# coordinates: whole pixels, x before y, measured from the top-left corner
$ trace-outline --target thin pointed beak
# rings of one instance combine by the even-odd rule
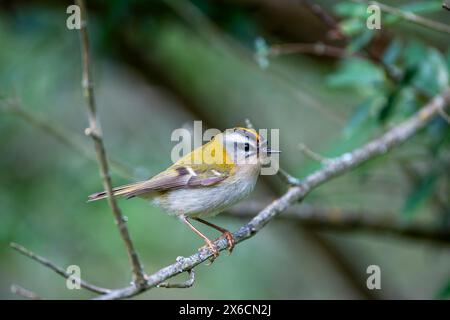
[[[266,151],[268,155],[275,154],[279,154],[282,152],[279,150],[273,150],[269,148],[267,148],[267,151]]]

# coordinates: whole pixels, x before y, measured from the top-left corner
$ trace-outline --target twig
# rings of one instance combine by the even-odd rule
[[[319,56],[323,56],[335,58],[344,58],[353,56],[364,57],[360,54],[356,53],[352,53],[343,48],[322,43],[320,42],[315,43],[286,43],[273,45],[269,46],[268,55],[274,57],[281,55],[303,53],[315,55]]]
[[[252,124],[250,119],[247,118],[245,119],[246,127],[250,129],[254,129],[254,128],[253,124]]]
[[[443,8],[449,11],[450,11],[450,6],[445,0],[442,5]]]
[[[345,35],[341,32],[339,25],[335,18],[325,10],[318,4],[310,0],[301,0],[301,2],[308,6],[314,15],[324,22],[326,26],[330,27],[330,31],[329,35],[333,38],[338,39],[345,39]]]
[[[15,284],[13,284],[10,289],[12,293],[30,300],[42,300],[42,298],[34,292]]]
[[[232,234],[236,244],[249,239],[262,229],[267,223],[292,205],[304,199],[311,191],[324,183],[353,169],[371,159],[381,155],[400,145],[417,133],[438,114],[438,109],[450,103],[450,87],[442,93],[434,98],[418,112],[409,119],[388,131],[380,137],[351,152],[342,155],[323,168],[306,177],[299,185],[290,187],[284,195],[274,201],[257,215],[248,223]],[[134,296],[141,292],[154,287],[168,279],[176,275],[191,269],[210,258],[213,252],[206,248],[201,251],[178,261],[166,267],[147,277],[147,281],[144,287],[139,289],[134,286],[129,286],[98,297],[98,299],[120,299]],[[226,249],[228,245],[226,239],[219,239],[213,244],[221,251]]]
[[[66,279],[67,279],[73,275],[68,273],[62,268],[58,266],[49,260],[45,258],[38,255],[22,246],[16,243],[10,243],[11,248],[12,248],[25,256],[30,258],[36,261],[46,267],[52,270],[58,274]],[[111,292],[111,290],[94,285],[87,282],[81,279],[80,280],[80,286],[86,289],[95,293],[103,294]]]
[[[419,240],[424,240],[446,245],[450,245],[450,230],[416,223],[407,223],[396,218],[394,214],[382,214],[357,210],[344,210],[337,208],[320,208],[307,204],[302,204],[301,206],[295,205],[286,210],[279,218],[281,219],[298,221],[309,228],[349,232],[367,232],[377,234],[388,234],[405,238]],[[239,218],[252,217],[264,208],[262,204],[254,202],[250,202],[238,206],[227,211],[230,216]]]
[[[329,164],[329,163],[334,160],[327,158],[326,158],[317,153],[313,151],[304,144],[302,143],[301,142],[298,146],[300,150],[304,155],[313,160],[320,163],[320,164],[325,165]]]
[[[445,111],[442,107],[440,110],[439,108],[439,113],[442,118],[448,123],[450,124],[450,117]]]
[[[86,129],[86,133],[93,139],[104,187],[107,195],[109,205],[113,213],[122,238],[125,244],[131,265],[132,265],[133,279],[134,283],[138,288],[143,286],[145,282],[145,277],[141,262],[135,249],[132,241],[124,218],[120,209],[117,204],[112,191],[112,183],[106,153],[98,120],[97,121],[95,99],[91,72],[90,61],[89,42],[86,24],[87,26],[86,8],[83,0],[76,1],[81,10],[81,19],[82,19],[80,32],[81,52],[83,68],[83,77],[82,84],[84,91],[84,95],[87,101],[87,110],[89,123],[89,127]]]
[[[283,169],[281,168],[280,167],[277,173],[280,178],[288,185],[299,185],[301,182],[301,180],[291,175]]]
[[[192,269],[187,271],[189,277],[185,282],[179,283],[169,284],[171,283],[165,282],[161,283],[156,286],[159,288],[188,288],[192,287],[195,281],[195,271]],[[184,257],[179,257],[182,258]]]
[[[371,5],[377,5],[381,10],[385,12],[399,17],[405,20],[422,26],[433,30],[450,34],[450,27],[446,24],[431,20],[415,14],[411,12],[406,12],[400,9],[386,5],[377,1],[363,0],[351,0],[354,2],[366,4]]]

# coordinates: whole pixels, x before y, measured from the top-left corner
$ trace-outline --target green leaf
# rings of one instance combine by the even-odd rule
[[[367,9],[367,5],[357,3],[345,2],[341,2],[337,4],[336,4],[333,9],[336,14],[343,17],[364,17],[364,18],[368,16]]]
[[[389,45],[387,49],[384,51],[382,59],[383,62],[388,65],[394,65],[399,57],[400,57],[403,47],[402,43],[399,39],[394,39]]]
[[[431,1],[426,1],[418,2],[399,6],[399,9],[407,13],[421,14],[428,13],[438,12],[442,10],[442,3],[439,1]],[[384,20],[384,24],[385,26],[394,24],[404,19],[400,17],[392,14],[386,14]]]
[[[429,151],[433,157],[438,155],[440,149],[447,147],[450,143],[450,128],[447,122],[442,117],[438,117],[427,126],[426,131],[427,135],[430,139]],[[447,175],[447,171],[441,174]]]
[[[421,105],[417,99],[416,93],[414,88],[409,86],[401,89],[399,93],[395,102],[396,105],[394,106],[395,110],[398,110],[397,114],[399,115],[401,121],[406,118],[410,116],[415,112],[416,112]]]
[[[386,102],[384,106],[380,111],[379,113],[378,120],[382,123],[384,123],[390,116],[393,111],[395,104],[396,99],[399,92],[400,91],[396,90],[395,91],[388,95]]]
[[[445,299],[450,298],[450,279],[449,279],[446,285],[436,294],[435,299]]]
[[[422,178],[419,183],[417,183],[407,198],[403,207],[402,214],[407,217],[412,217],[419,207],[429,197],[431,193],[434,189],[437,180],[437,176],[435,173],[431,173]]]
[[[352,18],[341,21],[339,24],[339,28],[344,35],[349,36],[353,36],[360,33],[364,30],[366,30],[366,26],[363,20],[355,18]]]
[[[360,34],[353,38],[347,47],[347,49],[349,53],[353,53],[358,51],[365,47],[373,38],[375,34],[374,30],[364,29],[364,31]]]
[[[445,59],[441,53],[434,48],[430,48],[427,55],[424,57],[422,57],[422,61],[420,62],[418,71],[413,80],[413,84],[417,87],[428,93],[430,96],[435,95],[439,93],[445,88],[449,85],[449,75],[447,67],[447,63]]]
[[[380,111],[378,119],[381,123],[385,123],[391,116],[396,116],[401,120],[410,115],[417,110],[418,106],[416,99],[416,95],[414,90],[409,86],[412,78],[414,74],[415,70],[406,70],[399,84],[388,96],[386,103]]]
[[[422,43],[417,41],[410,41],[405,48],[404,52],[403,53],[403,58],[405,62],[405,66],[408,67],[414,67],[421,62],[423,58],[426,54],[427,50],[426,46]]]
[[[378,66],[367,60],[358,58],[349,58],[351,59],[344,60],[336,72],[327,77],[326,81],[328,86],[337,88],[338,87],[352,86],[357,88],[366,89],[373,92],[374,86],[379,85],[384,83],[385,79],[384,71]]]
[[[384,97],[379,95],[375,95],[366,99],[355,108],[355,110],[346,125],[344,129],[344,136],[348,137],[352,136],[355,132],[362,128],[369,120],[374,110],[380,107],[384,101]]]
[[[446,56],[445,57],[447,65],[447,70],[450,74],[450,48],[447,52]]]
[[[417,2],[410,4],[403,5],[399,7],[402,11],[405,11],[415,13],[429,13],[438,12],[442,11],[442,1],[438,0],[439,1],[434,1],[426,0],[428,1],[423,1]]]

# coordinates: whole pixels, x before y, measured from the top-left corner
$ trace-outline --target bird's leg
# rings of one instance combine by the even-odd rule
[[[219,251],[212,241],[210,240],[192,225],[188,220],[186,216],[182,215],[181,217],[180,215],[180,219],[186,224],[198,235],[206,242],[206,246],[211,250],[213,254],[213,258],[211,260],[211,264],[219,255]]]
[[[211,223],[200,218],[192,218],[194,219],[199,222],[200,222],[217,230],[221,232],[222,233],[222,237],[224,237],[227,239],[228,245],[228,250],[231,255],[235,245],[235,241],[233,236],[231,232],[225,229]]]

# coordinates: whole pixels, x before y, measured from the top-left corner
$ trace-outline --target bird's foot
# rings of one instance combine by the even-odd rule
[[[225,230],[222,235],[222,236],[215,240],[218,240],[224,238],[227,240],[228,246],[227,248],[229,252],[229,254],[231,254],[235,246],[235,240],[232,233],[226,230]]]
[[[211,265],[214,261],[219,255],[219,251],[217,247],[213,242],[209,240],[205,240],[206,243],[207,244],[198,249],[201,251],[207,248],[211,251],[213,255],[210,259],[210,263],[207,265]]]

